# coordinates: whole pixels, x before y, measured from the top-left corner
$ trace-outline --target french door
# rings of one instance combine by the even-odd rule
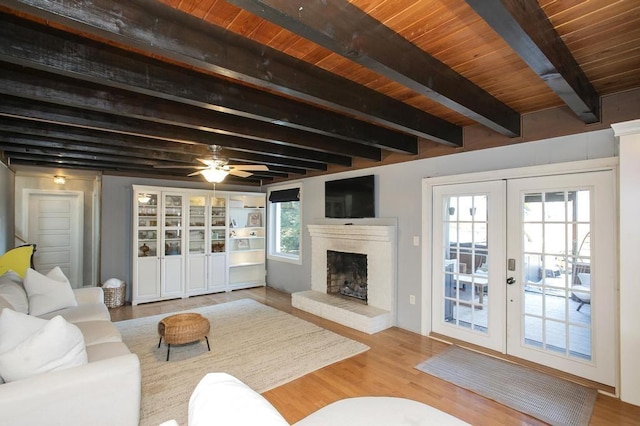
[[[433,187],[433,252],[432,285],[433,292],[432,329],[438,333],[557,369],[615,387],[616,332],[615,325],[615,188],[613,172],[604,171],[554,176],[437,186]]]

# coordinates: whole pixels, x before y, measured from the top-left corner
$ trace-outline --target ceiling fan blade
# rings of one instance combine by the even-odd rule
[[[195,172],[194,172],[187,175],[187,176],[191,177],[189,176],[194,176],[202,173],[201,172],[200,170]]]
[[[240,170],[261,171],[267,171],[269,170],[267,166],[265,165],[239,165],[229,164],[228,166],[236,170]]]
[[[205,167],[193,165],[189,166],[185,165],[154,165],[153,168],[159,168],[157,169],[168,168],[180,168],[199,169],[204,169]]]
[[[252,175],[252,173],[247,172],[239,170],[235,170],[233,169],[228,172],[231,175],[240,177],[244,178],[248,177]]]
[[[210,159],[200,159],[199,157],[198,161],[199,161],[210,167],[214,165],[214,160]]]

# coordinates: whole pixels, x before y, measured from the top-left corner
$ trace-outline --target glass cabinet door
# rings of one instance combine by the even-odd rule
[[[211,252],[226,252],[226,198],[222,197],[212,197],[211,200]]]
[[[189,225],[188,242],[189,254],[205,254],[205,221],[206,217],[205,212],[206,197],[203,195],[193,195],[189,197],[188,220]]]
[[[183,197],[179,195],[164,194],[164,217],[165,231],[164,229],[165,256],[178,256],[182,254],[182,225],[183,219],[182,215],[183,201]]]
[[[154,257],[158,255],[158,228],[159,224],[158,215],[158,195],[150,193],[140,192],[135,196],[136,204],[138,224],[138,257]]]

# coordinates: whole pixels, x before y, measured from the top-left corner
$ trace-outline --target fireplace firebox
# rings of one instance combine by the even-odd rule
[[[367,255],[365,254],[344,252],[327,250],[327,294],[337,295],[361,301],[366,304],[368,300],[367,265]]]

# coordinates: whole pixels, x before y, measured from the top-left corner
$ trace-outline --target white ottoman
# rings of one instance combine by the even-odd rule
[[[355,397],[340,400],[330,404],[311,414],[294,425],[297,426],[348,426],[400,426],[405,425],[409,426],[428,425],[448,426],[467,425],[469,424],[455,417],[430,406],[413,400],[393,397]]]

